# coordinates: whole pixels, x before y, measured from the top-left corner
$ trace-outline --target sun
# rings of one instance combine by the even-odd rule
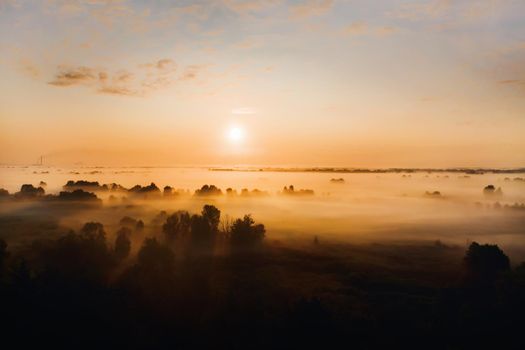
[[[234,126],[230,128],[228,132],[228,139],[232,142],[236,143],[240,142],[244,139],[245,135],[244,130],[241,128],[237,126]]]

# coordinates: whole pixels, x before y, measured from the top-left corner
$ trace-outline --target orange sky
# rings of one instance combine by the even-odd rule
[[[0,0],[0,164],[29,164],[43,154],[48,164],[120,165],[250,165],[402,167],[437,167],[460,166],[525,167],[525,4],[509,0],[465,1],[376,1],[353,0],[266,1],[204,0],[196,1],[56,0],[50,1]],[[238,139],[231,138],[232,127],[242,134]]]

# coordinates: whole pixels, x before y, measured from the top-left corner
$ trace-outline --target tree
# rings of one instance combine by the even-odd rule
[[[144,194],[150,193],[159,194],[161,193],[159,188],[157,187],[155,183],[152,182],[150,185],[142,187],[143,186],[137,185],[136,185],[129,190],[129,192],[139,193]]]
[[[222,191],[214,185],[206,185],[208,184],[201,186],[201,189],[197,189],[195,192],[195,195],[198,196],[217,196],[222,195]]]
[[[119,260],[125,259],[129,255],[131,248],[131,242],[129,237],[131,233],[131,229],[127,227],[122,227],[117,233],[117,238],[116,238],[114,250],[116,258]]]
[[[78,281],[99,283],[105,281],[114,262],[114,256],[107,246],[105,238],[105,233],[101,224],[92,222],[85,225],[80,234],[76,234],[72,231],[68,234],[60,238],[55,242],[44,252],[47,271],[72,281]]]
[[[170,271],[173,266],[174,258],[172,251],[167,247],[162,245],[154,238],[149,238],[144,240],[143,244],[138,254],[138,259],[137,266],[144,271],[154,273],[165,272]]]
[[[163,190],[163,196],[166,197],[170,197],[174,195],[173,190],[174,189],[170,186],[165,186]]]
[[[30,198],[42,196],[46,193],[42,187],[37,188],[30,184],[23,184],[21,187],[20,191],[15,194],[16,197],[25,198]]]
[[[56,199],[62,201],[81,201],[94,202],[101,203],[101,200],[93,193],[85,191],[81,189],[77,189],[72,192],[62,191],[61,191]]]
[[[205,245],[211,243],[214,237],[212,227],[209,220],[205,217],[201,215],[193,215],[191,218],[191,240],[192,244],[198,246]]]
[[[7,243],[2,239],[0,239],[0,263],[7,255]]]
[[[194,247],[204,247],[209,248],[212,246],[219,231],[220,215],[220,210],[212,205],[205,205],[202,210],[201,215],[192,215],[190,224],[191,230],[191,242]]]
[[[245,215],[243,219],[239,219],[235,220],[231,227],[230,232],[230,237],[232,245],[247,246],[254,246],[260,244],[263,240],[265,236],[265,228],[263,224],[256,224],[250,215]]]
[[[93,240],[101,241],[105,242],[106,234],[104,230],[104,228],[102,224],[97,222],[88,222],[83,226],[80,232],[82,237],[83,238]]]
[[[167,217],[166,221],[163,225],[162,230],[168,240],[172,241],[178,237],[186,235],[189,231],[190,227],[190,222],[191,222],[189,213],[185,211],[179,211]]]
[[[129,216],[124,216],[119,222],[121,226],[132,227],[136,225],[137,224],[137,220]]]
[[[466,268],[468,279],[474,282],[488,282],[492,281],[502,272],[510,270],[510,261],[507,255],[496,245],[491,245],[487,244],[481,245],[474,241],[469,247],[464,258],[464,264]]]
[[[212,205],[205,205],[202,210],[202,216],[207,220],[209,224],[211,229],[216,233],[218,230],[218,226],[220,222],[220,215],[221,213],[219,209]]]
[[[7,244],[4,240],[0,239],[0,274],[3,269],[5,261],[8,255],[7,248]]]

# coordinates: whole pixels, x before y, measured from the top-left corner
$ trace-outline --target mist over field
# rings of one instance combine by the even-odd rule
[[[193,168],[145,168],[10,166],[1,168],[0,193],[0,298],[11,301],[5,308],[6,319],[16,322],[3,322],[11,340],[18,339],[28,330],[44,341],[66,347],[106,342],[143,348],[171,346],[178,348],[240,347],[275,348],[336,346],[350,335],[356,348],[381,348],[392,341],[376,337],[379,333],[411,349],[436,332],[442,334],[430,348],[441,348],[453,344],[465,348],[489,341],[483,337],[472,339],[479,332],[520,323],[520,315],[514,309],[521,304],[525,265],[525,181],[520,171],[420,170],[360,172],[283,169],[278,171]],[[459,340],[454,340],[458,324],[469,323]],[[505,342],[512,347],[519,339],[511,335]],[[30,337],[19,342],[32,345]],[[232,337],[231,328],[240,332]]]
[[[169,185],[173,190],[172,196],[160,194],[148,197],[117,191],[107,191],[83,188],[94,193],[104,202],[101,207],[76,210],[71,213],[56,213],[28,200],[1,205],[1,215],[30,215],[55,216],[60,227],[77,229],[86,221],[100,221],[110,230],[117,231],[121,217],[129,216],[149,223],[161,210],[170,213],[180,210],[198,213],[204,204],[212,204],[218,207],[230,218],[251,214],[266,225],[269,239],[309,241],[316,236],[322,240],[368,243],[379,242],[441,241],[446,244],[465,245],[470,241],[495,242],[523,259],[525,252],[525,211],[518,206],[525,202],[525,183],[518,174],[475,174],[433,172],[362,174],[349,173],[343,174],[307,172],[235,171],[211,171],[206,168],[106,168],[11,167],[2,169],[3,177],[0,186],[14,194],[23,183],[31,183],[38,187],[40,181],[44,181],[46,194],[58,194],[69,180],[97,181],[100,185],[116,183],[128,189],[138,184],[144,186],[154,183],[161,189]],[[221,195],[194,196],[195,191],[206,184],[214,185],[223,191]],[[483,190],[488,184],[500,188],[502,193],[488,194]],[[283,187],[293,185],[295,194],[282,193]],[[301,189],[311,189],[314,193],[300,194]]]

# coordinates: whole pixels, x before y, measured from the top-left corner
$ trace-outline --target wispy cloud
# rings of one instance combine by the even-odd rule
[[[425,1],[421,1],[402,4],[398,9],[389,13],[393,16],[403,19],[414,20],[420,20],[430,18],[437,18],[446,15],[451,8],[452,4],[451,0],[429,0]]]
[[[84,85],[88,85],[99,80],[102,81],[106,80],[107,73],[103,72],[99,72],[94,69],[87,67],[79,66],[81,67],[73,67],[59,66],[58,71],[54,79],[48,83],[51,85],[60,86]]]
[[[257,110],[253,108],[249,107],[239,107],[232,110],[231,113],[235,115],[252,115],[257,113]]]
[[[355,35],[361,35],[365,34],[368,30],[368,26],[366,23],[362,22],[355,22],[343,28],[343,34],[352,36]]]
[[[513,88],[521,92],[525,92],[525,79],[511,79],[507,80],[504,80],[498,81],[498,84],[509,87],[509,88]]]
[[[222,2],[225,6],[231,10],[240,14],[255,13],[265,10],[271,7],[282,3],[284,0],[222,0]]]
[[[427,0],[425,1],[416,1],[402,4],[398,9],[389,12],[390,17],[405,20],[417,22],[427,23],[427,25],[438,23],[445,24],[445,27],[437,27],[440,28],[454,28],[464,24],[482,20],[502,12],[506,8],[516,2],[512,0],[490,0],[482,1],[460,0]]]
[[[170,59],[161,59],[157,61],[138,65],[137,70],[133,72],[125,69],[121,69],[116,71],[109,71],[105,69],[94,68],[82,66],[59,66],[53,79],[48,84],[59,87],[83,86],[88,87],[99,93],[115,95],[136,96],[145,96],[154,91],[170,87],[178,80],[185,81],[196,79],[201,71],[206,67],[203,65],[190,65],[184,68],[181,74],[177,75],[178,69],[174,61]]]
[[[525,83],[525,81],[516,79],[511,79],[513,80],[503,80],[497,82],[500,84],[521,84]]]
[[[31,61],[27,59],[21,59],[18,63],[18,69],[24,74],[34,79],[36,79],[40,77],[41,73],[40,68],[39,68]]]
[[[398,28],[391,26],[376,26],[370,25],[365,22],[359,21],[360,22],[355,22],[348,25],[344,27],[341,31],[342,35],[353,36],[357,36],[370,35],[377,36],[381,37],[390,35],[396,32]]]
[[[206,68],[206,65],[188,65],[184,70],[182,74],[179,78],[181,80],[193,80],[197,78],[199,73]]]
[[[307,0],[309,1],[304,1],[295,5],[290,5],[290,13],[292,18],[300,19],[305,18],[322,15],[330,11],[334,4],[334,0]]]

